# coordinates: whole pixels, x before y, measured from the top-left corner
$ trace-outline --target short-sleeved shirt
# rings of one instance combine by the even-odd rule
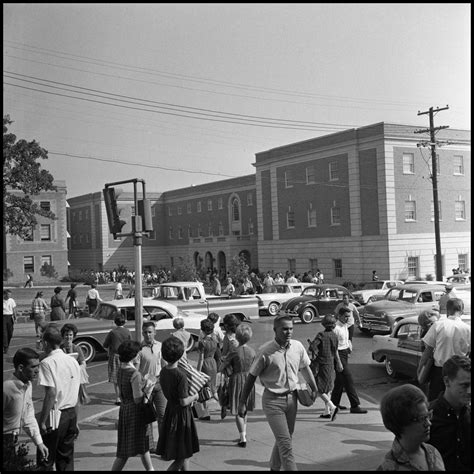
[[[349,302],[347,306],[343,303],[339,303],[336,307],[334,311],[335,314],[337,315],[341,307],[347,307],[350,311],[347,322],[347,326],[349,327],[353,326],[355,322],[354,313],[356,313],[359,319],[359,313],[357,308],[354,304]]]
[[[161,371],[161,359],[162,361],[161,352],[161,342],[154,340],[152,347],[142,342],[142,347],[138,354],[134,365],[143,376],[148,375],[152,377],[158,377]]]
[[[335,327],[333,331],[336,335],[338,339],[338,350],[343,350],[351,348],[351,346],[349,338],[348,325],[342,323],[338,320]]]
[[[266,389],[276,394],[285,394],[296,389],[298,382],[298,373],[300,369],[310,365],[310,360],[302,343],[297,340],[291,340],[287,346],[283,347],[278,344],[275,339],[266,343],[261,347],[257,356],[250,368],[249,373],[254,376],[259,377],[262,384]]]
[[[178,367],[170,369],[165,366],[160,376],[160,382],[164,395],[168,402],[176,405],[180,404],[179,400],[188,397],[188,383],[186,375],[184,371]]]
[[[14,314],[14,310],[16,307],[16,303],[14,299],[10,297],[7,300],[3,299],[3,315],[12,315]]]

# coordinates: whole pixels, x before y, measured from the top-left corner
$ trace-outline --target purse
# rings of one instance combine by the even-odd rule
[[[154,404],[150,401],[146,395],[145,393],[144,396],[144,402],[142,403],[143,409],[143,416],[145,424],[150,424],[157,420],[157,413]]]
[[[198,402],[201,403],[202,403],[211,399],[213,395],[211,388],[207,385],[205,385],[198,393]]]
[[[310,388],[305,384],[299,384],[298,388],[297,389],[297,394],[298,402],[304,406],[309,407],[313,405],[314,401],[311,396],[312,392]]]
[[[228,383],[229,385],[228,378],[224,377],[221,383],[218,387],[217,394],[218,392],[218,400],[221,407],[227,407],[229,402]]]
[[[188,395],[194,395],[200,391],[210,380],[210,376],[204,373],[199,371],[190,364],[186,359],[180,358],[178,362],[178,367],[182,369],[185,373],[188,381]]]

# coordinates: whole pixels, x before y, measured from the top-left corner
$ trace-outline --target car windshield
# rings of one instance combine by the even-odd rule
[[[301,294],[301,296],[317,296],[321,293],[321,289],[316,287],[307,287]]]
[[[359,289],[361,290],[378,289],[382,289],[383,287],[383,282],[379,281],[369,281],[371,282],[366,282],[359,284]]]
[[[392,301],[404,301],[414,303],[417,294],[417,290],[406,289],[394,288],[389,290],[385,298]]]

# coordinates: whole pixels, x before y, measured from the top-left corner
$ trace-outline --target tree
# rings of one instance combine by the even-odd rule
[[[231,276],[235,285],[244,280],[244,277],[249,275],[249,267],[246,262],[245,258],[236,254],[232,259],[228,271],[230,278]]]
[[[172,272],[173,276],[176,281],[196,281],[198,278],[198,274],[194,264],[188,257],[185,261],[175,267]]]
[[[40,268],[40,274],[47,277],[52,279],[56,279],[58,278],[58,274],[54,266],[49,264],[46,261]]]
[[[53,183],[54,177],[45,169],[41,169],[41,164],[36,160],[48,158],[46,150],[40,147],[39,143],[34,140],[29,142],[23,139],[18,140],[14,134],[8,132],[8,126],[14,122],[6,114],[3,118],[3,188],[4,204],[3,208],[4,216],[4,232],[24,238],[28,238],[31,233],[31,228],[38,224],[36,216],[41,216],[56,220],[56,215],[50,211],[43,209],[31,199],[30,195],[37,195],[42,191],[57,190]],[[22,191],[14,194],[13,190]]]

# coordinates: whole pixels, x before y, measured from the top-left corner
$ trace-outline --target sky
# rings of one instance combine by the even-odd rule
[[[245,3],[61,4],[3,3],[3,109],[13,122],[9,129],[18,139],[35,140],[48,151],[48,159],[40,162],[57,180],[65,180],[68,198],[99,191],[108,183],[137,178],[145,180],[147,192],[162,192],[255,173],[255,153],[352,128],[383,122],[429,127],[429,115],[417,115],[431,108],[450,108],[435,114],[435,125],[471,130],[470,3],[405,4]]]

